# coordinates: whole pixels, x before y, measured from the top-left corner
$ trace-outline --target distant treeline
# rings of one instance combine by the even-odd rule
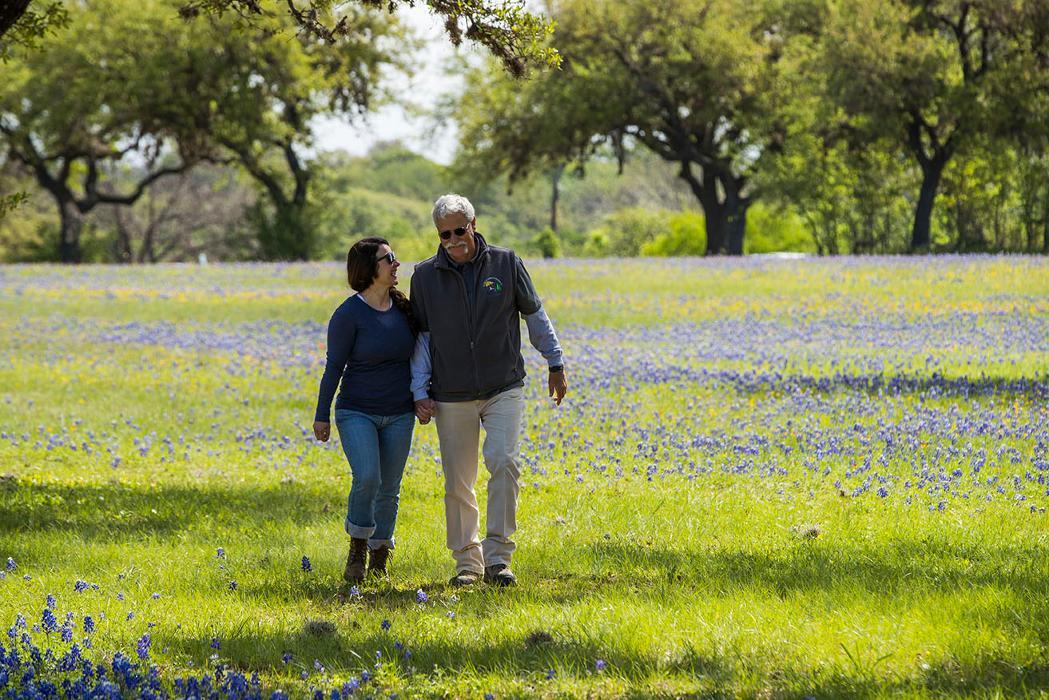
[[[455,164],[446,168],[396,144],[381,144],[364,158],[310,151],[317,117],[365,114],[385,90],[390,69],[412,70],[407,30],[388,14],[353,3],[344,10],[349,31],[336,42],[303,31],[279,11],[245,20],[234,13],[181,17],[179,0],[115,0],[64,5],[64,16],[31,42],[7,46],[0,95],[0,259],[133,262],[176,260],[338,259],[356,236],[384,235],[406,259],[430,255],[435,245],[428,209],[435,196],[454,189],[477,203],[480,231],[529,255],[697,255],[787,250],[824,254],[994,251],[1049,253],[1049,7],[1039,0],[996,3],[955,0],[706,0],[561,0],[550,5],[562,67],[513,78],[499,61],[463,67],[466,88],[436,112],[459,123],[461,143]]]

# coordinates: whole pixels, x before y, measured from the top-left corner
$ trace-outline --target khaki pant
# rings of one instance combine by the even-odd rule
[[[510,538],[515,531],[520,471],[517,451],[524,405],[523,388],[517,387],[503,392],[487,400],[456,402],[437,402],[435,415],[445,481],[447,544],[455,560],[457,572],[468,571],[483,573],[484,567],[499,564],[510,565],[515,545]],[[474,488],[478,473],[478,446],[480,429],[483,425],[486,434],[483,446],[483,455],[489,475],[487,493],[486,537],[482,543],[479,539],[479,511]]]

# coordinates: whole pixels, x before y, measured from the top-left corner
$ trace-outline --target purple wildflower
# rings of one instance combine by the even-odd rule
[[[138,656],[141,660],[147,660],[149,656],[149,650],[151,643],[151,635],[147,632],[138,640],[136,649]]]
[[[42,614],[41,622],[43,627],[43,630],[49,633],[55,631],[57,628],[57,622],[51,608],[45,608]]]

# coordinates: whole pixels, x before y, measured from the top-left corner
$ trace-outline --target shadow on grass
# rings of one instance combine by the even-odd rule
[[[413,640],[412,629],[366,630],[353,621],[320,634],[304,630],[288,637],[268,634],[237,634],[222,641],[221,660],[242,671],[299,677],[304,671],[312,683],[323,679],[318,662],[327,672],[344,678],[367,670],[374,674],[378,662],[404,676],[440,677],[463,672],[536,682],[540,689],[549,669],[556,669],[562,678],[575,677],[584,683],[593,678],[598,658],[606,663],[606,672],[629,682],[625,697],[665,696],[656,689],[660,678],[691,679],[695,684],[688,697],[724,697],[728,695],[775,697],[859,698],[931,693],[1021,696],[1049,689],[1049,665],[1021,666],[1007,660],[983,659],[962,667],[950,657],[908,674],[870,667],[819,664],[811,668],[798,668],[783,658],[784,667],[777,668],[774,661],[743,658],[737,649],[705,655],[689,644],[675,653],[621,653],[588,639],[533,632],[513,634],[495,641],[484,635],[449,634],[446,639]],[[181,654],[203,660],[212,652],[209,637],[188,637],[171,640],[171,647]],[[680,690],[669,695],[681,697]]]
[[[405,674],[411,669],[422,674],[455,672],[467,669],[472,673],[544,679],[549,669],[581,676],[593,672],[598,658],[624,676],[641,679],[656,673],[669,673],[705,678],[718,685],[727,684],[733,677],[732,662],[706,657],[689,650],[668,661],[665,655],[627,655],[611,651],[593,640],[540,634],[538,621],[536,630],[492,640],[490,636],[450,634],[447,638],[416,641],[411,629],[365,630],[351,621],[326,634],[312,634],[305,631],[286,637],[264,634],[244,634],[222,641],[221,659],[244,671],[298,675],[304,670],[315,677],[317,661],[330,672],[342,675],[357,674],[364,670],[374,673],[376,662],[393,666]],[[211,652],[209,637],[189,637],[170,641],[170,648],[197,659],[205,659]],[[285,654],[290,654],[290,661],[285,664]]]
[[[631,572],[641,585],[665,586],[690,585],[709,592],[755,585],[772,591],[780,597],[814,591],[853,590],[890,595],[916,590],[949,591],[987,585],[1008,588],[1020,595],[1043,596],[1049,579],[1049,545],[1037,542],[1020,545],[983,546],[918,540],[900,540],[881,542],[875,547],[814,542],[802,542],[766,551],[748,551],[724,548],[701,551],[687,551],[614,540],[594,542],[586,546],[586,557],[602,570],[594,577],[598,586],[606,573]]]
[[[172,535],[181,531],[228,526],[248,528],[262,524],[284,523],[290,527],[306,526],[318,520],[334,518],[330,513],[333,503],[341,503],[331,493],[297,484],[265,489],[242,486],[187,486],[163,485],[131,486],[120,484],[38,484],[17,483],[6,486],[0,494],[4,501],[0,513],[0,537],[26,532],[57,531],[76,534],[86,540],[113,540]]]

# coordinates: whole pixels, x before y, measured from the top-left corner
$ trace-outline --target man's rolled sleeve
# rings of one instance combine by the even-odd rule
[[[545,310],[541,308],[537,311],[524,316],[528,332],[530,344],[544,357],[549,366],[563,366],[563,352],[552,324]]]

